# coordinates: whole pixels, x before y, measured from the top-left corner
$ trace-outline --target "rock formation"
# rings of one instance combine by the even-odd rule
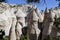
[[[26,31],[28,31],[24,34],[29,34],[29,39],[32,40],[39,40],[37,39],[42,38],[42,40],[46,38],[47,38],[48,35],[52,35],[54,38],[54,36],[59,36],[60,35],[59,32],[60,34],[60,29],[57,29],[55,26],[54,21],[55,23],[55,17],[56,19],[60,18],[60,10],[59,12],[60,8],[54,9],[50,9],[52,10],[47,9],[43,12],[41,12],[36,8],[38,7],[34,6],[27,4],[28,5],[24,4],[19,4],[21,5],[17,4],[19,5],[13,4],[9,4],[2,2],[0,4],[0,29],[6,30],[5,31],[5,32],[8,36],[9,34],[9,40],[20,40],[21,35],[23,34],[22,31],[22,28],[23,30],[23,32]],[[23,29],[23,28],[26,27],[28,28],[26,29]],[[56,31],[56,32],[55,33],[55,31]],[[53,32],[54,32],[54,33],[53,34]],[[41,36],[41,34],[42,34],[42,35]],[[58,35],[56,35],[56,34],[57,34]],[[34,37],[34,38],[33,39],[33,37]]]

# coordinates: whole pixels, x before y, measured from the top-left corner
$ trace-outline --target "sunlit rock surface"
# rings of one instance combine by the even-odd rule
[[[57,19],[60,18],[60,8],[59,7],[55,9],[53,9],[49,11],[49,9],[42,12],[39,11],[36,6],[33,6],[29,4],[18,4],[18,5],[17,4],[7,4],[7,3],[4,3],[2,2],[2,3],[0,3],[0,29],[2,29],[5,30],[6,35],[10,35],[10,40],[16,40],[16,39],[19,40],[19,38],[21,36],[22,33],[22,29],[23,27],[28,27],[27,32],[28,34],[32,34],[33,37],[35,36],[33,36],[34,33],[36,35],[36,39],[35,40],[38,39],[39,34],[42,32],[42,36],[46,37],[47,35],[50,35],[50,34],[53,35],[54,38],[55,36],[60,36],[60,29],[56,28],[55,25],[53,25],[54,24],[55,18]],[[38,27],[38,21],[40,24],[39,24],[40,26]],[[41,31],[41,28],[43,29],[43,31]],[[47,13],[46,12],[47,11]],[[15,31],[13,32],[13,31]],[[13,38],[13,37],[15,37]],[[36,8],[35,7],[36,7]],[[12,20],[13,20],[13,21]],[[13,34],[14,34],[14,35]],[[16,34],[16,35],[15,34]],[[13,35],[13,36],[12,35]],[[14,39],[15,38],[15,39]],[[33,39],[32,40],[33,40]]]

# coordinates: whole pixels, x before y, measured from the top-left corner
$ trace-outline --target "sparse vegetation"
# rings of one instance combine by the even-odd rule
[[[55,18],[54,24],[56,28],[60,29],[60,18],[56,19]]]
[[[29,35],[28,34],[26,35],[21,35],[20,40],[29,40]]]
[[[52,37],[51,35],[49,36],[48,36],[46,40],[60,40],[60,36],[56,37]],[[22,35],[21,34],[20,40],[29,40],[29,35],[24,35],[26,36]],[[8,36],[4,36],[6,37],[2,40],[8,40]]]
[[[4,40],[8,40],[8,36],[6,36],[2,39]]]

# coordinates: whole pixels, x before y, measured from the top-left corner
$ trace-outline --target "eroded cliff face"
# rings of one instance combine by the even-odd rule
[[[7,3],[1,3],[0,5],[2,6],[0,8],[2,9],[0,10],[1,12],[0,13],[1,13],[1,15],[3,15],[2,18],[0,17],[1,18],[1,21],[0,22],[2,22],[2,25],[1,25],[2,27],[1,27],[2,29],[5,30],[6,35],[9,35],[9,40],[19,40],[22,33],[22,28],[27,26],[27,28],[29,28],[28,30],[29,30],[28,33],[29,35],[32,34],[33,35],[33,37],[36,37],[36,39],[35,40],[38,39],[38,36],[40,34],[40,30],[38,29],[38,20],[41,20],[41,18],[39,19],[39,18],[41,14],[40,14],[40,12],[37,12],[37,10],[36,10],[37,8],[35,6],[29,5],[27,4],[27,5],[24,5],[24,4],[23,5],[16,5],[16,4],[7,4]],[[30,39],[32,39],[33,40],[34,38],[32,39],[31,37],[32,37],[32,36],[30,36]],[[35,32],[35,33],[31,33],[31,32]],[[33,24],[31,24],[31,21]],[[38,14],[40,14],[39,16]],[[34,35],[37,35],[37,36]],[[37,14],[37,13],[39,13]],[[5,20],[5,19],[7,19]],[[33,22],[33,21],[35,21]],[[3,25],[5,25],[3,26]],[[33,29],[31,30],[31,29]],[[19,30],[21,30],[19,31]],[[36,12],[35,11],[36,11]],[[37,12],[37,13],[36,13]],[[41,16],[42,17],[42,16]],[[29,20],[30,19],[30,20]],[[28,25],[29,24],[29,25]],[[31,25],[30,24],[31,24]],[[30,25],[30,26],[29,25]],[[30,28],[31,27],[31,28]],[[25,31],[25,30],[24,30]],[[27,30],[26,31],[27,31]],[[29,32],[30,32],[30,33]]]
[[[42,38],[46,38],[47,36],[50,35],[50,34],[53,35],[53,38],[54,36],[59,36],[60,35],[59,33],[60,33],[60,29],[58,29],[55,27],[54,22],[55,22],[55,17],[57,19],[60,18],[60,13],[59,10],[60,10],[60,8],[54,9],[52,10],[47,9],[43,12],[42,13],[37,8],[36,6],[33,6],[28,4],[19,4],[17,5],[17,4],[7,4],[7,3],[3,3],[4,2],[0,3],[0,29],[2,29],[5,30],[6,35],[9,35],[10,36],[10,40],[19,40],[20,38],[19,37],[21,36],[21,34],[24,34],[22,33],[22,28],[27,27],[27,32],[30,35],[30,40],[38,40],[39,34],[42,33]],[[26,31],[26,29],[25,30],[23,30],[23,32]],[[35,37],[35,39],[34,38],[32,38],[32,36]],[[12,20],[14,20],[12,21]],[[15,37],[13,38],[13,37]],[[60,24],[59,24],[60,25]],[[41,35],[40,35],[41,36]],[[15,39],[14,39],[15,38]]]
[[[8,9],[8,10],[12,8],[15,9],[16,12],[19,6],[19,10],[20,8],[24,14],[20,13],[21,14],[23,15],[19,15],[18,13],[19,16],[23,17],[23,16],[28,14],[28,11],[31,9],[28,7],[32,7],[32,5],[21,5],[23,4],[19,5],[13,4],[8,4],[3,2],[1,3],[0,4],[0,14],[4,13],[7,9]],[[6,29],[6,35],[8,35],[8,33],[9,35],[8,30],[11,28],[9,27],[4,28]],[[3,25],[1,22],[0,24]],[[5,19],[7,18],[2,18]],[[3,28],[2,26],[1,29]],[[8,11],[6,12],[8,13]],[[17,15],[18,14],[16,14],[16,15]],[[8,16],[9,16],[10,15],[8,15]],[[2,19],[1,18],[1,20],[2,20]],[[10,18],[10,20],[11,20],[11,19]],[[8,25],[8,24],[7,23],[7,25]],[[25,24],[24,23],[24,25],[25,25]]]

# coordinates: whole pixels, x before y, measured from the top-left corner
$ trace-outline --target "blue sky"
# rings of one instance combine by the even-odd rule
[[[44,10],[46,7],[47,6],[49,8],[53,8],[57,6],[58,6],[58,2],[55,0],[46,0],[46,4],[48,5],[45,5],[43,1],[41,0],[41,2],[39,3],[31,3],[29,4],[36,5],[39,10]],[[6,3],[13,4],[27,4],[26,1],[27,0],[5,0],[8,2]]]

